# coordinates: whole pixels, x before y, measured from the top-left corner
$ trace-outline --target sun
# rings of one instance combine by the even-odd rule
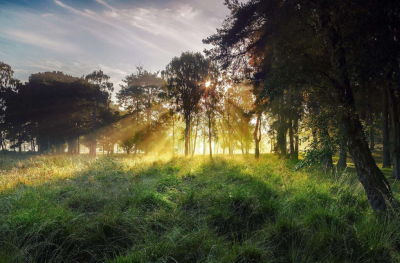
[[[210,87],[211,83],[211,81],[207,81],[205,84],[206,88]]]

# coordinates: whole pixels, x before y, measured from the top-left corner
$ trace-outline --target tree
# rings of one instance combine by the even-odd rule
[[[99,104],[108,107],[110,102],[111,94],[113,91],[113,83],[109,82],[110,77],[104,74],[102,70],[98,70],[86,75],[85,80],[92,84],[93,94],[92,100],[93,102],[93,141],[91,149],[93,155],[96,156],[97,138],[96,126],[98,110],[99,110]]]
[[[13,71],[11,68],[11,66],[1,61],[0,62],[0,146],[3,150],[5,146],[5,139],[7,132],[7,124],[4,119],[5,118],[6,104],[6,97],[9,95],[14,93],[16,87],[19,83],[19,81],[13,77]]]
[[[366,6],[364,1],[272,0],[252,0],[246,3],[228,0],[227,4],[232,14],[226,19],[222,29],[203,42],[215,45],[211,50],[206,51],[207,55],[221,64],[223,68],[233,70],[252,58],[260,61],[263,74],[264,92],[270,100],[275,99],[278,92],[283,93],[292,87],[306,88],[309,92],[323,92],[339,106],[338,115],[349,143],[349,151],[355,164],[359,179],[363,186],[371,206],[376,211],[387,211],[387,202],[393,205],[394,199],[388,182],[377,166],[367,142],[365,132],[357,111],[356,91],[364,88],[360,84],[365,76],[365,71],[360,70],[359,61],[365,62],[373,47],[378,50],[377,54],[383,54],[388,57],[388,61],[393,61],[393,57],[398,58],[399,46],[393,40],[398,39],[399,25],[396,15],[399,9],[399,3],[370,0]],[[391,104],[393,124],[399,120],[395,110],[395,102]],[[369,27],[374,29],[367,33],[372,37],[367,39],[359,32]],[[382,40],[391,44],[390,48],[375,45]],[[375,64],[382,65],[378,58]],[[319,134],[329,135],[324,130]],[[330,104],[322,104],[323,109]],[[398,130],[392,134],[399,134]],[[395,152],[400,152],[396,147]],[[359,47],[363,42],[363,48]]]
[[[206,119],[208,131],[209,151],[210,157],[212,157],[212,142],[213,134],[216,135],[215,124],[216,119],[216,115],[218,111],[219,94],[217,88],[218,85],[217,80],[213,81],[207,81],[206,84],[206,89],[204,93],[203,104],[205,112]],[[202,146],[205,147],[205,145]]]
[[[188,156],[190,148],[189,148],[191,121],[194,111],[198,104],[205,90],[205,86],[213,69],[211,61],[204,58],[204,56],[199,53],[183,52],[180,57],[176,57],[167,65],[166,69],[163,73],[164,78],[167,80],[168,93],[170,97],[174,97],[174,100],[178,107],[177,110],[183,112],[185,123],[185,155]]]
[[[125,125],[130,125],[131,129],[131,136],[135,137],[135,153],[142,147],[146,154],[150,151],[154,143],[157,121],[160,120],[161,116],[167,114],[167,110],[160,106],[163,100],[161,96],[163,92],[164,80],[159,77],[159,72],[148,72],[139,66],[136,73],[128,76],[124,79],[125,85],[121,85],[121,89],[118,93],[117,96],[119,103],[126,111],[125,119],[130,119],[130,121],[125,121]]]

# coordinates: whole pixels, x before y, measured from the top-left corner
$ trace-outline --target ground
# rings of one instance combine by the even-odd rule
[[[373,213],[351,167],[343,173],[337,171],[326,173],[318,168],[296,171],[293,164],[271,155],[262,155],[258,162],[251,156],[225,156],[184,158],[116,156],[100,156],[95,159],[87,156],[21,156],[8,155],[0,157],[0,262],[230,262],[400,262],[400,224],[397,219],[386,220]],[[399,182],[391,181],[397,200],[400,192]]]

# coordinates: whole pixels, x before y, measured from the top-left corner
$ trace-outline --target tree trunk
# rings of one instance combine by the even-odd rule
[[[347,152],[348,146],[347,148],[348,142],[348,140],[346,136],[346,133],[344,125],[342,125],[340,129],[340,137],[341,135],[340,142],[340,146],[339,159],[337,164],[337,168],[339,169],[343,169],[347,167]]]
[[[196,126],[196,130],[194,140],[193,146],[192,157],[194,156],[196,148],[196,144],[198,132],[199,116],[197,119]]]
[[[204,128],[203,131],[203,155],[207,154],[206,153],[206,145],[205,141],[206,137],[205,125],[202,127]]]
[[[92,148],[93,147],[92,153],[94,157],[95,155],[96,157],[97,142],[96,133],[96,129],[97,113],[97,98],[95,98],[94,109],[94,121],[93,125],[94,133],[94,140]]]
[[[370,135],[369,133],[370,137],[370,148],[373,153],[375,149],[375,139],[374,134],[375,136],[374,127],[374,121],[372,112],[370,112]]]
[[[259,159],[260,152],[259,145],[259,144],[261,140],[261,113],[258,113],[257,118],[255,130],[253,134],[254,139],[255,143],[255,159]]]
[[[343,117],[343,118],[349,138],[349,151],[354,162],[359,179],[365,190],[371,207],[376,211],[386,212],[387,208],[386,200],[393,204],[394,200],[393,195],[389,184],[382,172],[378,168],[366,141],[365,136],[362,129],[362,125],[358,117],[349,113]]]
[[[358,177],[365,190],[369,202],[371,206],[375,211],[384,212],[388,211],[387,202],[394,204],[395,202],[389,183],[377,165],[368,146],[361,122],[356,112],[354,97],[350,82],[346,61],[346,55],[345,50],[340,33],[331,20],[332,13],[323,6],[317,6],[319,14],[319,26],[326,35],[326,41],[330,48],[329,50],[333,75],[332,76],[332,83],[336,90],[342,112],[342,119],[349,141],[349,151],[354,162]]]
[[[209,116],[208,121],[208,128],[209,146],[210,156],[212,159],[212,141],[211,126],[211,119]]]
[[[298,121],[299,123],[299,118],[297,115],[294,120],[294,130],[295,136],[294,134],[295,139],[294,154],[292,156],[292,160],[296,160],[296,162],[299,158],[299,128]]]
[[[292,118],[289,118],[288,127],[289,133],[289,137],[290,153],[290,159],[293,160],[294,160],[295,154],[294,137],[293,123]]]
[[[22,152],[21,146],[22,142],[20,137],[20,133],[18,136],[18,144],[19,154],[23,153]]]
[[[259,147],[259,142],[257,139],[255,142],[255,159],[259,159],[260,152]]]
[[[286,147],[286,143],[285,124],[285,119],[283,116],[279,116],[279,119],[280,123],[277,132],[277,143],[278,153],[281,157],[285,157],[287,153]]]
[[[185,114],[185,121],[186,125],[185,130],[185,156],[188,156],[189,154],[189,142],[190,138],[189,136],[190,122],[190,118],[188,114]]]
[[[347,167],[347,140],[346,136],[342,136],[340,143],[340,148],[339,159],[337,165],[337,166],[339,169],[343,169]]]
[[[243,156],[245,154],[244,147],[243,139],[243,135],[241,134],[240,142],[241,146],[241,151]]]
[[[321,158],[321,162],[324,168],[330,170],[333,168],[333,159],[332,161],[333,156],[332,152],[330,148],[324,145],[323,144],[324,153],[322,157]],[[322,140],[326,140],[328,142],[331,140],[330,137],[329,133],[327,129],[328,128],[322,128],[320,131],[320,137]]]
[[[174,115],[173,118],[173,126],[172,141],[172,156],[176,155],[175,154],[175,128],[174,119]]]
[[[398,103],[393,90],[389,87],[388,89],[389,107],[391,119],[391,123],[393,138],[393,144],[392,142],[393,150],[393,165],[392,178],[395,179],[400,179],[400,138],[399,133],[400,131],[399,120]]]
[[[389,122],[389,109],[388,92],[383,92],[383,103],[382,124],[383,144],[383,163],[382,168],[390,168],[391,166],[390,153],[390,143]]]
[[[76,138],[72,138],[67,141],[68,147],[68,154],[73,155],[77,154],[76,153]]]

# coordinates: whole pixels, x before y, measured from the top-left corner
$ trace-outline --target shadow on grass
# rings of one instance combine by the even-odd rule
[[[326,175],[295,172],[286,169],[287,164],[271,156],[263,156],[257,163],[250,158],[217,156],[212,159],[205,157],[144,160],[124,157],[101,157],[67,179],[52,181],[39,186],[27,186],[22,184],[0,195],[0,258],[13,262],[240,262],[380,262],[395,262],[398,255],[396,251],[400,233],[398,225],[385,225],[373,216],[356,183],[344,178],[330,178]]]

